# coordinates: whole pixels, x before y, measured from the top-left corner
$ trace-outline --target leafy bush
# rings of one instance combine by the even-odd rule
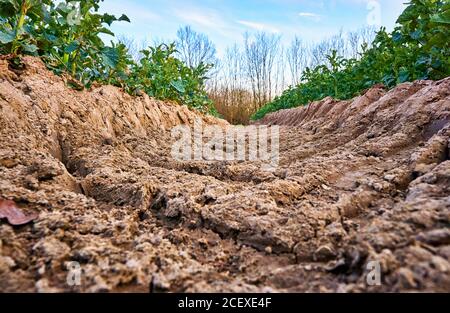
[[[187,66],[173,55],[177,52],[174,43],[169,45],[163,44],[156,47],[150,47],[150,49],[142,51],[142,57],[139,64],[135,64],[132,66],[127,88],[131,88],[135,91],[140,90],[145,92],[149,95],[158,99],[165,99],[180,102],[198,110],[206,112],[211,112],[212,102],[208,97],[204,88],[207,73],[212,66],[201,63],[198,67],[192,68]]]
[[[10,53],[15,54],[18,52],[23,52],[33,54],[37,51],[36,41],[33,35],[35,25],[44,19],[46,5],[50,5],[50,1],[28,0],[0,0],[0,41],[1,45],[0,50],[1,54]]]
[[[0,53],[13,55],[26,54],[40,56],[49,68],[59,75],[67,73],[77,81],[76,87],[89,87],[95,82],[119,86],[130,92],[141,90],[159,99],[175,101],[206,112],[211,112],[212,104],[204,92],[205,75],[211,66],[202,64],[194,68],[188,67],[172,55],[176,52],[174,45],[153,47],[143,51],[144,57],[139,64],[135,63],[123,43],[105,45],[100,34],[114,35],[108,27],[113,23],[122,21],[131,22],[126,15],[118,17],[108,14],[98,14],[100,0],[67,0],[63,1],[41,0],[0,0]]]
[[[345,59],[337,55],[335,51],[326,57],[332,66],[320,65],[313,69],[306,69],[302,76],[302,83],[295,87],[291,87],[273,101],[269,103],[252,116],[252,119],[260,119],[270,112],[302,105],[330,96],[340,99],[349,99],[359,94],[364,90],[376,84],[381,83],[390,88],[404,82],[419,79],[441,79],[450,75],[450,14],[450,2],[446,0],[412,0],[397,21],[398,25],[390,35],[383,28],[379,31],[370,50],[365,47],[360,59]]]
[[[21,53],[41,56],[49,67],[59,74],[66,72],[70,74],[84,85],[88,86],[94,81],[109,81],[111,74],[117,74],[116,67],[120,62],[119,57],[125,58],[122,52],[124,47],[118,46],[107,47],[100,38],[100,33],[114,35],[104,24],[110,25],[115,21],[130,21],[124,14],[120,18],[107,14],[97,14],[100,0],[74,1],[60,2],[56,5],[53,1],[29,0],[0,0],[2,21],[0,28],[0,39],[2,46],[1,52],[15,54]]]
[[[99,8],[98,4],[99,0],[92,0],[88,1],[80,1],[78,10],[73,6],[73,2],[61,2],[56,6],[52,2],[42,23],[37,26],[35,34],[38,40],[39,51],[50,68],[54,69],[58,73],[67,72],[87,87],[94,81],[111,82],[120,70],[119,64],[127,63],[127,56],[124,52],[124,46],[118,45],[106,46],[100,38],[100,34],[114,35],[105,25],[109,26],[116,21],[130,21],[124,14],[120,18],[107,14],[100,14],[96,13]]]

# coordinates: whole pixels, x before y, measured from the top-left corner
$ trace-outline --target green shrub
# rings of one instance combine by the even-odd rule
[[[174,101],[205,112],[214,113],[211,102],[207,96],[204,88],[206,72],[213,66],[202,64],[195,68],[188,67],[181,61],[173,56],[176,52],[174,44],[151,47],[143,52],[144,58],[136,65],[123,43],[106,45],[101,38],[101,34],[114,35],[109,28],[113,22],[130,21],[126,15],[118,17],[108,14],[102,14],[98,12],[101,0],[68,0],[64,1],[38,0],[0,0],[0,53],[13,55],[26,54],[40,56],[49,68],[57,74],[69,74],[83,87],[89,87],[95,82],[119,86],[131,93],[141,90],[158,99]]]
[[[211,112],[212,102],[208,97],[204,88],[207,73],[212,66],[201,64],[195,68],[188,67],[173,55],[177,52],[174,43],[169,45],[163,44],[156,47],[151,47],[147,50],[142,51],[143,56],[138,64],[134,64],[131,68],[131,73],[128,78],[127,87],[131,93],[140,90],[155,98],[171,100],[188,105],[188,106],[204,112]]]
[[[397,21],[398,25],[390,35],[383,27],[378,33],[370,49],[365,48],[359,60],[341,58],[335,51],[327,57],[330,66],[320,65],[313,69],[306,69],[302,76],[302,83],[285,91],[281,96],[276,98],[253,115],[251,119],[260,119],[270,112],[302,105],[330,96],[340,99],[349,99],[376,84],[381,83],[390,88],[407,81],[413,81],[417,79],[441,79],[450,75],[450,2],[446,0],[412,0]]]
[[[2,44],[1,53],[40,55],[48,67],[54,70],[57,74],[68,73],[87,87],[94,81],[104,82],[113,80],[111,75],[116,75],[118,70],[117,66],[128,57],[123,52],[124,47],[118,45],[106,46],[100,38],[100,33],[114,35],[105,25],[110,25],[115,21],[130,21],[124,14],[120,18],[107,14],[98,14],[100,0],[70,1],[56,3],[52,1],[30,0],[0,0],[2,22],[0,28],[0,40]]]

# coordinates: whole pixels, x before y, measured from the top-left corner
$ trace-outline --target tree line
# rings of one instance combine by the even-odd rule
[[[20,55],[27,54],[41,57],[49,69],[60,75],[68,74],[72,77],[68,82],[75,88],[89,88],[95,83],[116,85],[133,95],[145,93],[158,99],[174,101],[209,114],[218,114],[235,124],[246,124],[251,119],[258,119],[270,112],[305,104],[329,96],[347,100],[379,82],[390,88],[400,83],[420,79],[439,79],[450,75],[450,2],[446,0],[411,0],[398,19],[396,28],[389,34],[383,27],[379,30],[369,27],[349,32],[340,31],[335,35],[318,42],[306,42],[298,35],[288,44],[282,44],[281,36],[267,32],[244,33],[241,42],[230,47],[219,57],[214,43],[205,35],[185,26],[179,29],[174,42],[157,40],[151,44],[138,42],[132,38],[121,37],[107,45],[101,38],[102,34],[114,35],[109,28],[113,22],[131,22],[126,15],[116,16],[99,12],[101,0],[60,1],[52,0],[0,0],[0,54],[9,55],[11,67],[20,67]]]
[[[215,70],[209,77],[207,84],[208,95],[213,101],[218,112],[233,124],[245,124],[251,119],[258,119],[271,112],[306,104],[329,96],[342,100],[354,97],[376,84],[382,84],[387,88],[392,88],[398,84],[419,79],[428,79],[437,80],[450,76],[450,2],[446,0],[411,0],[397,20],[396,26],[392,32],[387,32],[385,28],[364,27],[358,30],[345,33],[341,31],[335,35],[315,43],[306,42],[296,36],[288,46],[283,45],[279,35],[262,32],[252,34],[244,33],[242,45],[236,44],[226,50],[225,56],[220,60],[214,57],[215,50],[214,46],[205,35],[199,34],[189,27],[182,28],[178,33],[177,44],[184,49],[193,50],[199,62],[215,62]],[[207,47],[208,53],[198,47]],[[190,44],[197,49],[189,49]],[[202,54],[210,57],[201,58]],[[183,53],[181,57],[187,62]]]
[[[306,42],[299,36],[295,36],[289,45],[282,45],[282,36],[266,32],[246,33],[242,34],[242,42],[228,47],[221,58],[219,58],[215,45],[206,35],[196,31],[190,26],[183,26],[177,32],[175,43],[177,57],[190,67],[194,68],[204,64],[213,65],[207,74],[206,87],[208,94],[219,114],[233,124],[248,124],[251,116],[289,87],[298,85],[301,81],[302,74],[308,67],[313,68],[321,64],[330,64],[325,56],[335,50],[342,56],[358,58],[365,48],[370,46],[376,34],[376,29],[372,27],[366,27],[353,31],[345,33],[341,30],[335,35],[317,42]],[[137,60],[142,56],[140,51],[147,43],[140,43],[132,38],[119,37],[119,40],[125,44]],[[154,45],[161,43],[157,40]]]

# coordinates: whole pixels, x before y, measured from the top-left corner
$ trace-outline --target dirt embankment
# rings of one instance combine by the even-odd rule
[[[38,60],[26,57],[24,71],[11,71],[6,60],[0,60],[0,197],[13,200],[25,211],[39,213],[39,218],[32,223],[15,228],[2,219],[0,223],[0,291],[190,291],[320,291],[324,292],[387,291],[450,291],[450,170],[449,149],[450,127],[450,79],[437,82],[423,81],[401,85],[389,92],[376,87],[355,100],[338,102],[327,98],[308,107],[278,112],[268,116],[260,123],[281,125],[280,166],[273,172],[262,171],[256,162],[178,162],[172,159],[170,129],[177,124],[191,124],[197,117],[206,123],[229,127],[224,121],[198,115],[185,108],[141,97],[131,97],[112,87],[99,87],[90,92],[69,90],[61,79],[48,72]],[[81,285],[69,286],[67,266],[70,261],[77,261],[82,267]],[[380,264],[381,286],[367,285],[368,264]]]

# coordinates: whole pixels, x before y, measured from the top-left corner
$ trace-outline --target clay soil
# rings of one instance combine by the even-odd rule
[[[12,200],[26,213],[39,213],[37,220],[22,226],[12,226],[4,219],[0,221],[0,292],[308,292],[398,292],[415,291],[450,292],[450,77],[439,82],[423,81],[402,84],[389,92],[378,86],[350,101],[338,101],[328,98],[303,108],[282,111],[266,116],[259,124],[280,125],[280,163],[275,171],[264,171],[258,162],[176,161],[171,156],[171,128],[177,125],[193,123],[196,118],[224,128],[233,127],[224,121],[195,113],[182,106],[153,100],[145,96],[133,97],[112,86],[96,87],[89,91],[78,91],[68,88],[65,81],[49,72],[37,58],[23,58],[24,68],[12,68],[7,59],[0,60],[0,198]],[[67,285],[68,266],[73,260],[81,265],[81,285]],[[368,264],[380,264],[381,286],[367,284]]]

